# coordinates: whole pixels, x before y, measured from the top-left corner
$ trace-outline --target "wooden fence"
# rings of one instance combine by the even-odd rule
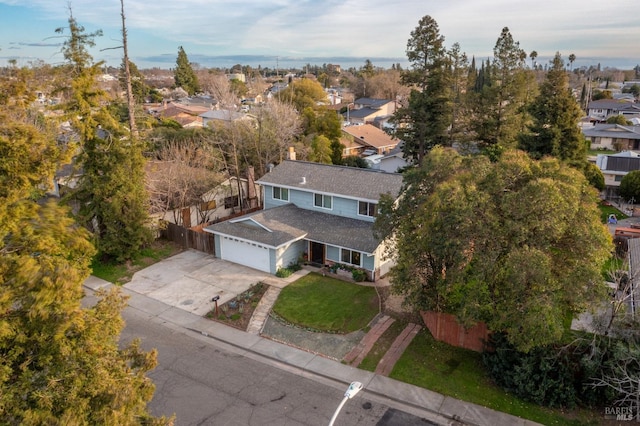
[[[449,314],[430,311],[427,312],[423,311],[421,315],[425,324],[435,339],[451,345],[472,350],[479,352],[483,351],[484,345],[490,334],[485,324],[481,322],[466,330],[457,320],[454,316]]]
[[[201,230],[185,228],[172,223],[167,223],[166,228],[162,230],[162,236],[169,240],[177,243],[185,248],[189,248],[215,255],[215,247],[213,234]]]

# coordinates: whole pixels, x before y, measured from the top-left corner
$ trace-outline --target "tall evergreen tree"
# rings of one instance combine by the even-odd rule
[[[460,50],[460,45],[455,42],[448,52],[449,70],[451,78],[451,92],[452,98],[451,119],[451,123],[449,127],[449,140],[447,145],[450,146],[455,142],[466,142],[469,127],[468,120],[469,115],[467,112],[467,96],[470,74],[470,68],[466,54]],[[471,66],[475,67],[475,62]]]
[[[407,105],[398,109],[394,115],[394,120],[397,124],[395,133],[398,138],[404,141],[403,150],[406,156],[413,159],[419,163],[430,149],[438,145],[448,145],[450,141],[448,133],[448,129],[451,124],[451,77],[444,45],[444,38],[439,32],[438,24],[432,17],[427,15],[420,20],[417,27],[411,32],[411,36],[407,43],[407,57],[412,66],[402,74],[402,82],[412,88]]]
[[[180,45],[176,62],[176,67],[174,75],[174,79],[176,87],[180,87],[186,91],[190,96],[200,91],[199,82],[185,51]]]
[[[93,63],[85,47],[92,45],[95,33],[87,34],[71,15],[69,22],[69,35],[63,46],[63,53],[73,71],[71,85],[71,100],[65,107],[68,116],[79,133],[82,150],[77,159],[82,169],[78,187],[73,196],[80,204],[78,219],[94,233],[98,250],[103,255],[121,260],[130,258],[151,240],[151,233],[148,227],[148,197],[144,187],[144,160],[140,143],[126,133],[105,106],[106,94],[96,86],[96,77],[100,71],[101,63]]]
[[[494,56],[491,64],[486,66],[483,85],[475,103],[474,128],[481,145],[485,147],[498,147],[502,150],[515,147],[517,140],[517,135],[523,128],[526,118],[523,114],[523,108],[527,99],[530,77],[525,73],[524,66],[526,55],[519,46],[519,42],[515,42],[509,30],[506,26],[497,41],[494,50]]]
[[[540,93],[529,108],[533,121],[528,128],[529,132],[520,135],[520,147],[531,154],[535,159],[547,155],[551,155],[563,161],[582,162],[586,159],[586,146],[584,142],[584,137],[578,126],[582,112],[570,89],[568,78],[561,55],[558,51],[551,62],[551,66],[540,89]]]

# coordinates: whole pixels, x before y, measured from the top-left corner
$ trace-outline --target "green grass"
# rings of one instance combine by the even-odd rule
[[[401,333],[408,322],[396,320],[389,327],[380,337],[371,350],[357,368],[369,371],[374,372],[377,366],[382,358],[390,348],[394,341]]]
[[[96,255],[91,263],[92,275],[116,284],[122,284],[128,282],[136,271],[171,256],[181,250],[177,245],[165,240],[156,240],[151,246],[140,250],[134,258],[130,261],[119,263],[103,260],[100,255]]]
[[[389,377],[459,399],[548,425],[573,425],[596,424],[591,412],[585,411],[572,412],[571,419],[558,410],[549,409],[523,401],[506,392],[492,383],[487,376],[481,360],[481,354],[472,351],[454,347],[435,340],[427,330],[423,329],[414,339],[395,366]]]
[[[614,154],[617,152],[613,150],[594,149],[594,150],[589,149],[588,152],[588,156],[596,156],[599,154],[605,154],[607,155]]]
[[[374,288],[350,283],[315,273],[310,273],[283,288],[273,308],[274,312],[286,321],[308,328],[321,331],[341,333],[347,333],[362,329],[379,313],[379,305],[377,293]]]
[[[608,206],[601,204],[599,204],[600,213],[601,215],[601,219],[603,223],[607,223],[608,218],[610,214],[615,214],[618,220],[627,218],[628,216],[623,213],[615,207],[613,206]]]

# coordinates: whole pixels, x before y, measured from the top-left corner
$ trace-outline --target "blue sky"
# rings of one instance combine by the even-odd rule
[[[626,69],[640,63],[640,26],[637,22],[638,0],[616,0],[612,2],[589,0],[403,0],[238,0],[234,2],[219,0],[124,0],[131,60],[141,68],[153,67],[174,68],[179,46],[183,46],[190,60],[205,66],[240,63],[274,68],[277,60],[286,65],[288,57],[314,64],[347,62],[344,58],[371,59],[374,65],[405,61],[405,51],[408,38],[422,16],[431,15],[438,23],[447,46],[457,42],[468,55],[481,59],[489,57],[502,28],[506,26],[527,53],[537,50],[540,63],[560,51],[566,59],[571,52],[578,58],[573,66],[598,64]],[[70,4],[75,18],[89,31],[102,28],[104,35],[96,40],[96,47],[92,51],[95,60],[104,60],[115,67],[121,63],[120,50],[100,50],[120,45],[120,0],[77,0],[71,3],[66,0],[0,0],[0,66],[13,58],[22,66],[39,59],[52,64],[63,62],[59,51],[62,38],[56,38],[55,28],[66,26]]]

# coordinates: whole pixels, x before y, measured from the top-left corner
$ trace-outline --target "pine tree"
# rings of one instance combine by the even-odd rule
[[[523,114],[530,84],[531,77],[525,73],[524,66],[526,55],[519,46],[519,42],[515,42],[509,30],[506,26],[495,44],[493,61],[485,67],[485,72],[478,98],[475,103],[474,126],[478,138],[482,146],[487,147],[497,146],[501,149],[514,148],[517,141],[517,135],[522,129],[527,119]]]
[[[586,147],[582,133],[578,127],[578,123],[582,113],[570,89],[568,78],[560,52],[556,54],[541,86],[540,93],[529,108],[533,121],[528,128],[529,132],[520,136],[520,147],[531,154],[535,159],[547,155],[551,155],[563,161],[583,162],[586,158]]]
[[[435,146],[451,144],[447,128],[451,125],[452,107],[451,76],[446,57],[446,51],[444,47],[444,38],[439,32],[438,24],[432,17],[427,15],[420,20],[417,27],[413,30],[407,44],[407,57],[412,66],[402,74],[402,80],[404,84],[412,88],[409,98],[408,105],[398,109],[394,115],[394,120],[397,125],[395,134],[398,138],[404,141],[403,150],[406,156],[420,163],[428,151]]]
[[[180,45],[176,62],[176,67],[174,75],[174,79],[176,87],[184,89],[190,96],[200,91],[199,82],[190,62],[189,61],[187,55],[182,46]]]
[[[73,71],[70,91],[71,101],[64,106],[73,125],[78,132],[82,150],[77,159],[82,168],[77,190],[71,195],[80,205],[78,218],[95,236],[98,250],[102,255],[120,260],[129,259],[152,239],[148,226],[148,197],[144,188],[144,160],[142,154],[142,145],[133,138],[131,134],[127,134],[105,106],[107,94],[96,86],[96,77],[100,71],[101,63],[93,63],[85,47],[92,45],[96,33],[87,34],[71,15],[69,19],[69,35],[63,46],[63,53]]]

